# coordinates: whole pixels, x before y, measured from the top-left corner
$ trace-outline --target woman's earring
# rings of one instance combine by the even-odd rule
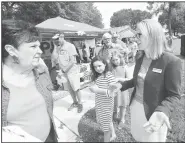
[[[19,64],[19,60],[16,56],[12,56],[14,63]]]

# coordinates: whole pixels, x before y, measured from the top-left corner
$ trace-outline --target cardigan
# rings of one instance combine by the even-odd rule
[[[59,142],[57,140],[58,136],[56,131],[56,127],[54,123],[53,112],[53,103],[52,92],[53,86],[51,82],[51,80],[49,76],[49,73],[45,67],[38,67],[34,69],[33,68],[33,72],[35,77],[36,87],[39,92],[43,97],[46,103],[47,109],[48,114],[51,120],[51,128],[50,132],[53,132],[52,137],[53,138],[55,142]],[[7,115],[7,111],[10,98],[10,91],[3,81],[2,82],[2,126],[8,126]]]
[[[175,104],[180,100],[181,96],[180,97],[181,83],[181,67],[182,69],[181,61],[180,59],[170,53],[166,52],[165,52],[157,59],[152,61],[145,78],[144,84],[143,95],[143,102],[145,113],[147,120],[149,120],[150,116],[156,111],[160,111],[164,113],[169,117],[170,116]],[[121,91],[128,90],[126,89],[134,87],[134,89],[131,96],[130,103],[132,102],[134,97],[135,97],[137,81],[138,73],[140,69],[143,59],[144,55],[143,53],[136,61],[136,63],[132,79],[121,83],[122,85]]]

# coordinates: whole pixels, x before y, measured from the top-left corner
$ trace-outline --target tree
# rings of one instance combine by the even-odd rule
[[[163,26],[164,24],[168,25],[169,33],[170,36],[172,36],[172,30],[173,30],[175,34],[175,31],[181,30],[179,29],[183,30],[184,28],[185,18],[184,20],[185,14],[185,3],[183,2],[165,2],[161,3],[156,7],[154,6],[160,3],[153,2],[149,2],[148,5],[149,3],[148,9],[152,11],[152,13],[157,13],[161,12],[164,13],[160,16],[159,17],[159,21]]]
[[[57,12],[56,5],[53,3],[55,2],[21,2],[17,3],[18,7],[17,7],[15,15],[17,19],[19,19],[35,24],[41,23],[43,21],[50,18],[56,17],[58,14],[58,10]]]
[[[14,11],[16,3],[17,2],[2,2],[2,18],[13,18],[14,16]]]
[[[53,17],[60,16],[63,18],[69,19],[74,21],[86,23],[96,27],[103,28],[102,19],[102,17],[100,13],[97,9],[98,8],[94,7],[92,2],[3,2],[2,5],[2,18],[5,19],[13,18],[22,20],[35,24],[37,24],[43,21]]]
[[[58,11],[56,11],[56,8],[53,2],[18,2],[3,2],[2,5],[2,18],[5,19],[10,19],[12,18],[22,20],[35,24],[37,24],[49,18],[54,17],[58,15]]]
[[[123,9],[121,10],[112,14],[114,15],[112,16],[110,21],[111,21],[110,23],[111,27],[118,27],[126,25],[130,25],[132,29],[133,28],[134,29],[135,28],[137,23],[142,20],[144,19],[151,18],[152,15],[148,12],[139,10]]]
[[[171,21],[171,28],[174,34],[174,35],[178,34],[179,31],[184,32],[185,32],[185,25],[184,27],[185,19],[184,20],[185,12],[185,8],[181,7],[182,8],[174,9],[172,10]],[[168,25],[168,13],[166,12],[162,12],[164,13],[160,16],[159,17],[159,22],[163,25]]]
[[[67,19],[72,20],[79,22],[87,23],[87,24],[101,28],[104,26],[102,22],[102,16],[99,11],[96,7],[94,7],[92,2],[58,2],[57,5],[59,12],[60,16]]]

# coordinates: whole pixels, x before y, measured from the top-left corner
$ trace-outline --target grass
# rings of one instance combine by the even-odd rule
[[[91,109],[83,115],[79,123],[78,128],[79,133],[82,138],[83,142],[103,142],[103,133],[100,128],[96,121],[96,119],[95,108]],[[180,101],[176,105],[171,117],[170,121],[172,128],[172,129],[168,131],[167,140],[167,142],[185,142],[185,96],[183,96]],[[114,124],[114,125],[117,137],[115,141],[116,142],[135,142],[130,132],[130,114],[129,109],[127,110],[126,121],[125,126],[120,130],[118,129],[118,125],[115,121]],[[182,74],[182,95],[185,94],[185,58],[180,57],[182,60],[183,71]]]

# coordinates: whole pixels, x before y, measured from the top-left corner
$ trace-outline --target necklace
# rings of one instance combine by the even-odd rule
[[[32,72],[32,68],[31,68],[29,69],[28,69],[20,73],[20,75],[24,77],[25,78],[27,78]]]

